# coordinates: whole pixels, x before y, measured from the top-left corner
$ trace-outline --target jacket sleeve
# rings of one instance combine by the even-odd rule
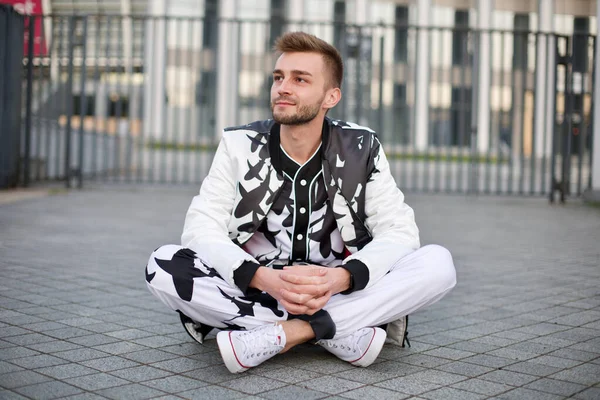
[[[391,174],[389,164],[379,141],[375,138],[375,155],[373,163],[373,168],[365,188],[365,211],[366,217],[365,224],[374,239],[360,250],[345,259],[343,263],[352,269],[354,291],[370,287],[385,275],[397,261],[420,247],[419,231],[415,221],[413,209],[404,202],[404,196]]]
[[[235,176],[235,166],[227,148],[226,140],[222,139],[218,147],[209,172],[202,184],[199,194],[193,198],[186,215],[181,241],[183,246],[195,251],[198,258],[207,265],[215,269],[226,282],[233,286],[237,286],[234,279],[234,271],[243,265],[245,266],[258,264],[256,260],[233,242],[229,237],[228,225],[237,193],[237,186]]]

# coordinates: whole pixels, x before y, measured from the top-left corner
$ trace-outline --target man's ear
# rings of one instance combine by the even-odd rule
[[[340,88],[333,88],[327,90],[325,96],[324,102],[323,103],[323,107],[327,109],[330,109],[334,107],[338,104],[341,99],[342,95],[341,90]]]

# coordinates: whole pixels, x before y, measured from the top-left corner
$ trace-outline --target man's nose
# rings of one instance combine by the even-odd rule
[[[289,80],[283,79],[280,84],[277,90],[279,94],[291,94]]]

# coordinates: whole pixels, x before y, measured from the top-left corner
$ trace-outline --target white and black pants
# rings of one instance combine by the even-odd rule
[[[332,296],[324,308],[325,312],[317,314],[313,317],[301,317],[311,323],[317,339],[346,336],[364,327],[380,326],[397,320],[437,301],[456,285],[456,274],[451,255],[444,247],[430,244],[417,250],[398,261],[383,278],[370,287],[347,295],[339,294]],[[250,329],[263,325],[294,318],[274,299],[266,293],[247,297],[239,288],[231,286],[222,279],[213,268],[202,263],[192,251],[176,245],[165,245],[153,252],[146,267],[146,280],[149,290],[171,309],[179,311],[195,321],[220,329]],[[328,324],[323,321],[333,320],[333,332]]]

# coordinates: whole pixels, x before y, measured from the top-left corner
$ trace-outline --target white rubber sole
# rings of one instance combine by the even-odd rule
[[[387,335],[383,329],[377,327],[373,328],[375,332],[370,344],[368,348],[361,358],[355,361],[351,362],[352,365],[360,367],[367,367],[373,363],[377,358],[382,349],[386,339]]]
[[[227,369],[232,373],[240,373],[245,371],[249,369],[249,368],[243,366],[239,363],[230,339],[230,331],[222,331],[217,334],[216,339],[221,356]]]

